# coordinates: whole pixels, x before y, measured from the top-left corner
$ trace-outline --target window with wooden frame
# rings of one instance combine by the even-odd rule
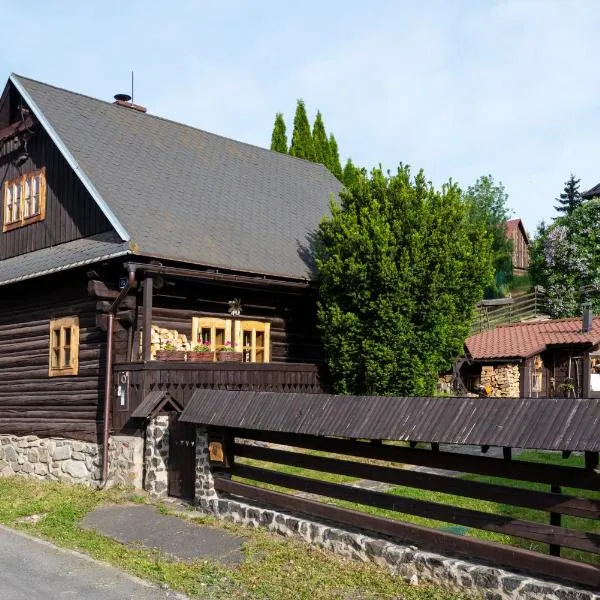
[[[243,362],[266,363],[270,361],[270,324],[265,322],[240,320],[236,322],[236,340],[241,341],[241,350],[243,354]]]
[[[199,344],[204,344],[210,346],[215,361],[216,359],[216,353],[226,348],[226,343],[231,342],[232,324],[232,320],[208,317],[193,317],[192,322],[192,345]]]
[[[3,231],[9,231],[45,219],[46,205],[46,168],[28,173],[17,178],[4,182],[3,191]]]
[[[50,320],[50,327],[49,370],[49,377],[60,376],[77,375],[79,365],[78,361],[79,353],[79,317],[66,317],[60,319]]]

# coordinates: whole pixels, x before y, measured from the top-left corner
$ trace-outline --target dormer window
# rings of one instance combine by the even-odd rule
[[[46,188],[45,167],[8,181],[4,182],[3,221],[3,231],[7,231],[43,220],[45,218]]]

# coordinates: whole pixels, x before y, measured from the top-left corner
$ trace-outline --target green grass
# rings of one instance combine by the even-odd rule
[[[176,562],[153,550],[125,545],[93,532],[81,529],[78,525],[79,519],[102,503],[148,502],[144,494],[115,490],[97,491],[82,487],[32,481],[19,478],[1,478],[0,483],[0,523],[24,530],[33,535],[45,538],[60,546],[77,550],[152,582],[165,584],[192,597],[221,599],[234,598],[292,600],[349,599],[459,600],[466,597],[429,586],[408,586],[379,566],[344,560],[326,551],[274,535],[264,531],[244,528],[205,517],[192,519],[202,525],[217,526],[244,537],[243,551],[246,559],[238,567],[227,567],[211,561],[200,561],[192,563]],[[44,516],[37,524],[18,523],[18,519],[35,514]],[[161,512],[170,512],[170,508],[162,506]],[[187,515],[193,517],[191,510]]]
[[[513,296],[515,295],[524,294],[528,293],[532,291],[532,282],[529,273],[522,275],[513,277],[510,286],[509,290]]]
[[[394,487],[388,493],[406,498],[433,502],[500,515],[522,520],[545,523],[549,522],[548,513],[541,511],[499,503],[408,487]],[[324,502],[378,516],[402,521],[428,527],[446,529],[455,527],[455,524],[335,499],[319,498]],[[544,553],[548,553],[548,545],[499,533],[470,528],[461,528],[460,531],[471,537],[479,539],[507,544]],[[283,473],[313,478],[334,483],[351,484],[358,480],[350,477],[318,472],[285,465],[274,465],[264,462],[245,459],[243,463],[266,468],[271,468]],[[557,453],[527,451],[518,456],[516,460],[566,466],[581,467],[584,461],[582,456],[573,455],[568,459],[564,459]],[[549,491],[548,485],[529,482],[508,480],[500,478],[466,474],[459,476],[468,480],[540,491]],[[561,525],[566,528],[600,534],[600,521],[563,515]],[[560,553],[563,557],[585,562],[600,566],[600,556],[564,547]],[[563,488],[563,493],[578,496],[598,499],[600,495],[592,491]],[[273,485],[247,481],[249,483],[277,491],[290,493],[290,490]]]

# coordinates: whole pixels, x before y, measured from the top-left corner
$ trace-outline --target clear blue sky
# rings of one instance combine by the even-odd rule
[[[422,169],[437,186],[451,177],[465,187],[487,172],[505,184],[510,197],[510,207],[532,233],[538,220],[554,216],[553,204],[571,170],[582,179],[582,190],[600,182],[600,35],[600,8],[596,0],[420,0],[319,1],[207,0],[101,2],[93,0],[19,2],[1,1],[4,27],[0,72],[5,79],[13,72],[107,100],[116,92],[129,92],[131,68],[135,70],[135,99],[155,114],[261,146],[268,146],[275,112],[283,111],[290,131],[297,97],[305,100],[311,119],[319,107],[327,128],[337,136],[342,161],[350,155],[357,164],[369,167],[379,163],[392,170],[400,161]]]

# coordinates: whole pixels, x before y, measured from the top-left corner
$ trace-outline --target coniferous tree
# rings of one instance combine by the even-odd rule
[[[348,158],[343,170],[342,177],[342,183],[348,188],[352,186],[357,180],[361,174],[361,170],[357,167],[354,164],[350,158]]]
[[[316,116],[313,126],[312,137],[314,152],[314,161],[320,163],[329,168],[330,158],[330,153],[329,144],[326,132],[321,113],[318,110]]]
[[[271,140],[271,150],[287,154],[288,150],[286,130],[285,122],[282,113],[277,113],[274,124]]]
[[[330,171],[338,180],[343,181],[343,176],[342,169],[339,156],[339,152],[337,142],[333,134],[330,133],[328,147],[329,145],[329,164],[326,165]]]
[[[560,194],[559,198],[556,198],[559,204],[554,208],[559,212],[568,215],[583,203],[579,189],[580,179],[575,179],[575,176],[571,173],[569,178],[565,183],[564,191]]]
[[[294,121],[294,126],[291,143],[289,151],[290,155],[312,161],[315,161],[315,154],[313,140],[310,126],[303,100],[299,99],[297,105]]]

